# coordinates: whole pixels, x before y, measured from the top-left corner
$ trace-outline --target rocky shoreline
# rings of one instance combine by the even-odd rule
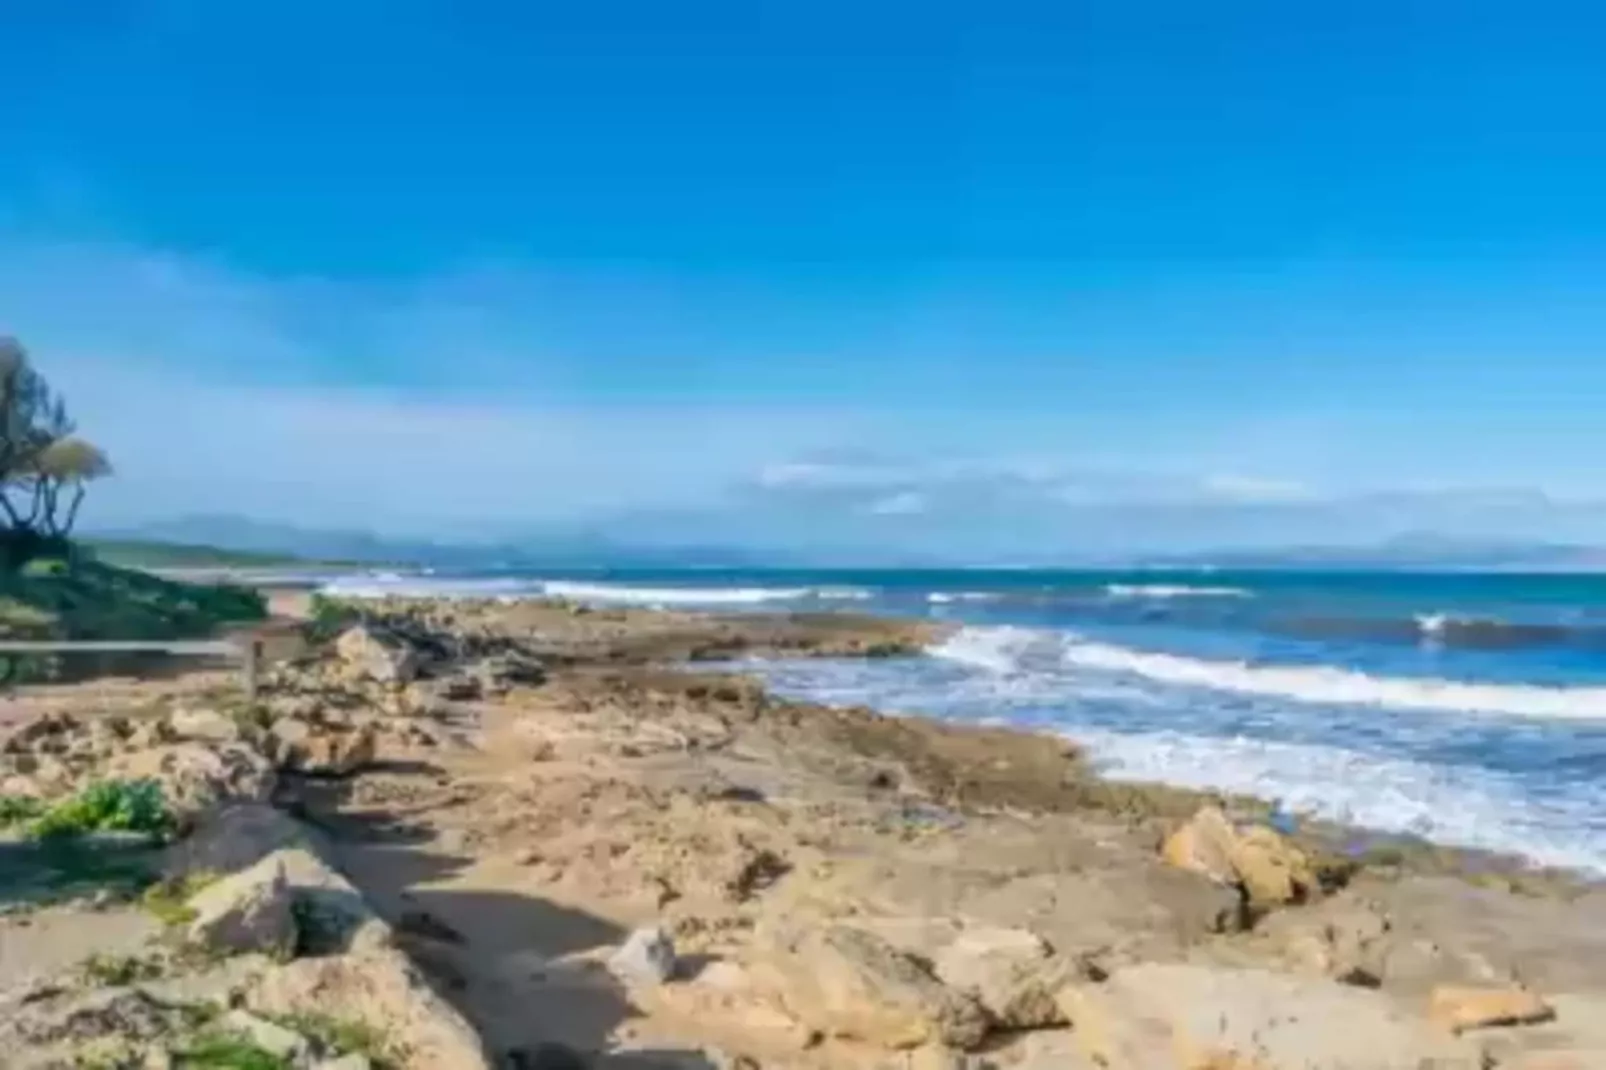
[[[929,624],[830,615],[725,617],[533,602],[387,601],[312,607],[308,642],[284,648],[254,704],[216,674],[26,689],[11,698],[0,732],[0,797],[33,814],[107,781],[160,784],[170,817],[161,849],[98,843],[91,861],[15,826],[0,842],[0,1065],[11,1067],[789,1067],[1251,1070],[1606,1067],[1606,893],[1567,875],[1531,873],[1514,861],[1395,842],[1354,849],[1352,829],[1273,829],[1259,801],[1100,780],[1074,745],[1049,737],[781,701],[744,676],[698,670],[696,663],[755,656],[889,657],[917,653],[937,637]]]

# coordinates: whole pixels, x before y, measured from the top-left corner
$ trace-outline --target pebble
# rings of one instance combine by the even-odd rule
[[[673,941],[667,931],[656,925],[635,930],[609,960],[609,969],[622,979],[639,983],[660,984],[670,980],[676,972],[677,959]]]

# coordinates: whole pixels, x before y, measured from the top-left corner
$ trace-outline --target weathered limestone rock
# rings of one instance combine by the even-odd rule
[[[1554,1017],[1553,1009],[1537,994],[1517,988],[1483,988],[1445,985],[1435,988],[1430,997],[1430,1015],[1434,1021],[1457,1033],[1471,1029],[1537,1023],[1547,1021]]]
[[[281,768],[315,776],[347,776],[371,764],[377,753],[376,733],[370,724],[349,728],[282,719],[274,724],[275,757]]]
[[[310,1055],[311,1045],[306,1038],[292,1030],[242,1010],[233,1010],[222,1016],[218,1023],[220,1029],[244,1038],[257,1047],[281,1060],[296,1061],[304,1060]]]
[[[1162,848],[1162,856],[1173,866],[1201,874],[1218,883],[1241,886],[1250,904],[1268,907],[1303,901],[1315,895],[1320,887],[1309,858],[1301,850],[1272,829],[1259,827],[1239,832],[1219,808],[1206,807],[1168,837]]]
[[[127,779],[153,778],[161,784],[164,797],[182,823],[188,823],[203,812],[231,801],[265,801],[271,793],[274,783],[274,774],[267,761],[257,750],[240,743],[219,744],[187,742],[121,755],[108,762],[106,776]]]
[[[220,742],[236,740],[241,736],[239,724],[233,719],[215,710],[183,708],[173,711],[168,718],[168,722],[175,735],[183,739]]]
[[[1056,995],[1074,976],[1073,966],[1053,956],[1047,943],[1027,930],[998,928],[977,928],[965,930],[933,959],[934,973],[946,986],[975,997],[998,1025],[1012,1030],[1050,1027],[1065,1024],[1064,1014],[1056,1001]]]
[[[1433,1066],[1436,1070],[1479,1070],[1483,1062],[1481,1052],[1452,1038],[1378,991],[1256,970],[1228,970],[1188,965],[1143,964],[1119,970],[1101,985],[1072,985],[1060,993],[1060,1002],[1087,1057],[1100,1065],[1138,1070],[1176,1070],[1177,1066],[1238,1070],[1297,1067],[1301,1070],[1397,1070],[1401,1067]]]
[[[174,878],[194,873],[231,874],[249,868],[276,851],[292,847],[307,849],[317,853],[322,850],[317,833],[279,809],[265,803],[247,802],[227,806],[207,814],[188,837],[173,844],[168,850],[162,872]]]
[[[767,926],[760,940],[775,957],[770,964],[782,985],[779,995],[786,1008],[804,1024],[832,1035],[857,1039],[896,1049],[909,1049],[932,1043],[964,1049],[977,1045],[991,1027],[986,1014],[974,998],[949,990],[915,959],[896,950],[884,940],[865,930],[832,923],[796,924],[781,922]]]
[[[401,686],[410,683],[418,674],[418,659],[413,649],[393,637],[363,625],[358,625],[344,631],[336,641],[335,650],[351,674],[383,684]]]
[[[204,889],[189,900],[188,906],[196,913],[188,932],[190,940],[215,950],[233,953],[260,952],[272,955],[287,955],[294,950],[297,939],[297,927],[293,905],[293,892],[287,878],[284,856],[276,852],[243,871],[224,878]]]
[[[407,1053],[407,1066],[419,1070],[491,1070],[493,1064],[478,1036],[458,1012],[438,996],[406,956],[390,947],[370,946],[354,953],[297,960],[265,975],[246,996],[246,1005],[259,1014],[274,1015],[311,1012],[364,1023],[391,1040],[397,1049]]]

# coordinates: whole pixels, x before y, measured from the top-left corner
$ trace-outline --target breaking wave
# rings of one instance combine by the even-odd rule
[[[1606,688],[1478,683],[1426,678],[1378,677],[1354,670],[1329,666],[1290,666],[1209,660],[1142,650],[1086,639],[1074,633],[1006,627],[966,627],[932,650],[935,655],[1005,674],[1046,673],[1070,677],[1080,669],[1096,670],[1207,690],[1281,698],[1311,704],[1384,706],[1396,709],[1480,713],[1557,720],[1606,721]]]
[[[1238,587],[1152,584],[1109,584],[1104,587],[1104,593],[1111,598],[1154,599],[1189,598],[1253,598],[1253,592]]]
[[[815,593],[810,588],[646,587],[564,581],[546,581],[540,585],[545,594],[574,600],[646,605],[681,605],[698,606],[745,605],[802,599]]]

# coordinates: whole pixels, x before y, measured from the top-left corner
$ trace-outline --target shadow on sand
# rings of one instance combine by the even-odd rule
[[[475,859],[449,850],[435,840],[426,816],[399,809],[354,813],[340,809],[346,792],[337,782],[308,786],[297,812],[328,835],[341,868],[380,914],[395,927],[401,944],[437,988],[478,1030],[503,1067],[513,1070],[561,1070],[586,1067],[610,1070],[713,1070],[720,1065],[701,1051],[620,1047],[620,1030],[641,1014],[597,960],[627,935],[616,924],[590,913],[475,878]],[[407,772],[432,779],[437,771],[422,765]]]

